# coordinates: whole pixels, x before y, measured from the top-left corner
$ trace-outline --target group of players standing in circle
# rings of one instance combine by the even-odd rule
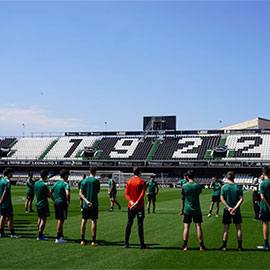
[[[68,183],[69,171],[65,169],[60,171],[60,180],[54,183],[50,190],[48,184],[49,172],[46,170],[42,170],[38,181],[34,181],[32,172],[28,173],[29,178],[26,182],[27,186],[27,197],[25,203],[25,213],[34,212],[32,208],[34,197],[36,197],[35,203],[38,217],[38,232],[37,241],[47,241],[48,239],[44,234],[47,218],[50,214],[48,198],[52,199],[54,203],[55,215],[57,222],[57,230],[56,243],[66,243],[67,241],[64,237],[63,229],[65,220],[67,219],[68,209],[70,202],[70,187]],[[134,218],[138,216],[138,223],[141,249],[148,248],[144,243],[143,229],[144,209],[144,196],[147,188],[148,201],[148,213],[150,213],[150,203],[153,202],[153,214],[155,211],[155,197],[158,191],[158,187],[152,175],[150,182],[146,184],[144,180],[140,178],[141,172],[141,168],[134,168],[134,177],[127,181],[126,186],[125,195],[128,200],[129,207],[128,212],[128,221],[126,229],[126,238],[124,247],[129,248],[129,238]],[[94,246],[98,245],[96,238],[98,214],[98,194],[100,190],[100,183],[96,176],[96,168],[90,168],[90,176],[83,175],[83,179],[78,184],[81,210],[82,214],[81,233],[81,245],[86,245],[85,237],[86,225],[89,218],[92,222],[91,230],[92,232],[92,240],[91,245]],[[15,233],[13,222],[13,210],[11,196],[11,179],[13,175],[13,168],[6,168],[3,173],[3,177],[0,180],[0,238],[6,237],[4,230],[5,220],[8,219],[8,226],[11,238],[19,238],[20,236]],[[108,190],[111,206],[109,211],[112,212],[114,208],[115,203],[121,211],[121,207],[116,198],[117,191],[115,182],[110,173],[108,176]]]
[[[70,187],[67,182],[69,177],[69,171],[65,169],[60,171],[60,180],[54,183],[50,190],[46,182],[50,173],[46,170],[40,171],[40,180],[35,182],[33,179],[33,174],[29,172],[29,178],[27,181],[27,198],[25,204],[25,212],[28,213],[28,207],[33,212],[32,205],[35,194],[36,196],[36,205],[38,217],[38,235],[37,240],[42,241],[49,240],[44,234],[47,218],[50,214],[49,208],[48,197],[54,201],[55,215],[57,221],[57,232],[56,243],[66,243],[63,232],[64,221],[67,219],[68,207],[70,203]],[[231,171],[226,174],[227,181],[226,185],[216,177],[213,177],[210,187],[213,188],[212,199],[209,211],[208,218],[212,217],[213,205],[217,203],[216,214],[218,218],[220,201],[224,204],[223,221],[224,226],[222,247],[218,248],[223,251],[227,250],[227,242],[231,221],[235,224],[237,232],[238,246],[239,251],[243,251],[242,242],[242,230],[241,226],[242,220],[240,207],[243,202],[243,192],[242,187],[234,183],[235,175]],[[159,190],[157,183],[154,181],[155,177],[153,175],[148,183],[141,178],[142,170],[138,167],[133,168],[134,177],[130,178],[126,183],[125,196],[128,201],[128,220],[125,233],[125,243],[124,248],[129,248],[129,240],[134,219],[137,217],[138,223],[138,231],[141,249],[149,248],[144,242],[144,234],[143,223],[145,215],[144,195],[147,194],[148,198],[147,209],[149,215],[150,211],[151,201],[153,204],[153,213],[155,213],[155,206],[156,196]],[[190,226],[193,220],[195,224],[201,251],[207,250],[204,244],[202,227],[201,224],[203,220],[199,197],[202,191],[202,186],[194,180],[194,171],[190,170],[183,175],[185,179],[181,182],[182,188],[182,209],[179,215],[183,215],[184,228],[183,237],[184,243],[181,249],[188,250],[188,241]],[[90,173],[89,177],[84,176],[79,183],[79,195],[82,214],[81,233],[81,245],[86,245],[85,237],[86,225],[89,218],[92,222],[91,230],[92,234],[91,246],[98,246],[96,239],[98,214],[98,194],[100,191],[100,183],[96,176],[97,168],[90,168]],[[270,168],[263,168],[262,173],[260,186],[255,186],[254,195],[256,191],[260,198],[260,209],[258,213],[258,197],[254,203],[254,207],[256,215],[255,219],[261,219],[263,224],[264,245],[256,247],[266,250],[269,250],[268,236],[269,232],[270,212]],[[14,229],[13,224],[13,210],[11,198],[11,180],[14,171],[10,168],[6,168],[0,181],[0,237],[5,237],[4,230],[5,219],[8,218],[8,226],[11,238],[19,238]],[[121,207],[116,198],[117,191],[115,182],[111,174],[109,176],[108,189],[111,205],[109,212],[114,210],[114,204],[116,204],[120,211]]]
[[[230,225],[232,221],[235,225],[237,233],[238,247],[239,252],[243,250],[242,243],[242,219],[240,207],[244,200],[243,195],[243,190],[241,186],[234,183],[235,176],[234,172],[230,171],[226,174],[226,185],[217,177],[213,177],[210,186],[213,189],[211,202],[209,212],[207,218],[211,218],[214,205],[216,202],[216,217],[218,217],[219,211],[219,205],[221,201],[224,205],[224,209],[222,223],[224,224],[224,228],[222,238],[223,242],[219,250],[226,251]],[[200,243],[200,250],[207,250],[203,241],[203,234],[201,225],[202,221],[202,215],[200,207],[199,196],[202,190],[202,187],[194,181],[194,172],[191,170],[184,174],[184,179],[180,181],[182,188],[182,211],[177,215],[184,215],[184,231],[183,235],[184,243],[182,247],[183,250],[188,250],[188,239],[190,223],[194,221],[197,231],[198,239]],[[262,168],[261,181],[259,184],[258,178],[254,178],[253,189],[253,203],[255,215],[254,220],[261,220],[263,225],[263,230],[264,244],[261,246],[257,246],[258,249],[269,250],[269,244],[268,239],[269,233],[270,211],[270,168]]]

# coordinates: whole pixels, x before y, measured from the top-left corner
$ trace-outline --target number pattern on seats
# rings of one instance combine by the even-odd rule
[[[220,140],[220,136],[190,136],[186,137],[169,137],[165,138],[159,146],[155,154],[154,155],[153,160],[204,160],[205,156],[207,150],[212,149],[219,145]]]
[[[226,145],[230,151],[235,151],[234,156],[235,157],[226,158],[223,160],[262,160],[260,159],[269,160],[270,158],[270,136],[268,135],[229,135],[226,141]]]
[[[102,138],[98,146],[98,151],[102,151],[102,153],[98,159],[101,160],[121,159],[124,160],[146,160],[147,157],[153,145],[153,142],[151,138],[147,138],[142,140],[141,138],[114,138],[108,137],[110,138]]]

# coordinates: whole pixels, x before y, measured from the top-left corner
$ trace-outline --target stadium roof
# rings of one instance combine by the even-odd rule
[[[253,119],[242,122],[228,126],[221,128],[221,130],[229,130],[254,129],[270,129],[270,120],[268,119],[258,117],[258,118]]]

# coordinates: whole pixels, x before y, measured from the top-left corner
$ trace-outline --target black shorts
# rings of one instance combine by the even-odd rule
[[[195,216],[188,215],[184,213],[184,215],[183,222],[189,224],[192,222],[192,218],[193,220],[193,222],[196,223],[201,223],[203,222],[202,215],[202,214]]]
[[[242,219],[241,214],[231,215],[229,211],[224,209],[223,218],[223,224],[231,224],[231,219],[233,219],[233,223],[236,224],[240,224],[242,223]]]
[[[134,218],[137,216],[138,222],[143,222],[145,215],[145,210],[144,208],[132,210],[131,211],[129,207],[128,210],[128,222],[133,222]]]
[[[13,216],[13,208],[12,207],[10,208],[0,208],[0,216],[6,217],[11,216]]]
[[[67,203],[63,202],[56,202],[54,203],[55,213],[55,219],[58,220],[63,220],[67,219],[68,208]]]
[[[220,197],[220,195],[216,196],[212,196],[212,202],[221,202]]]
[[[98,219],[98,207],[94,207],[96,208],[83,208],[82,215],[82,219],[87,219],[85,220],[89,219],[94,220]]]
[[[270,212],[267,212],[261,211],[261,216],[260,216],[262,221],[266,221],[264,222],[270,221]]]
[[[29,193],[28,191],[27,196],[28,201],[29,200],[33,200],[34,198],[34,193]]]
[[[110,198],[116,198],[116,192],[114,191],[112,191],[109,195]]]
[[[152,201],[150,200],[155,201],[156,201],[156,194],[148,194],[147,197],[148,197],[148,201]]]
[[[40,218],[44,218],[50,216],[50,214],[49,207],[42,207],[44,208],[37,209],[39,219]]]

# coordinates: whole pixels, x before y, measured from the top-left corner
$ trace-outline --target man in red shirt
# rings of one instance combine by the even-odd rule
[[[134,177],[133,177],[127,181],[126,186],[125,195],[129,203],[128,206],[128,222],[126,228],[125,243],[124,248],[129,248],[129,241],[131,230],[133,223],[135,217],[137,216],[138,222],[138,232],[140,240],[140,248],[145,249],[150,248],[144,243],[143,221],[145,216],[144,203],[144,196],[146,189],[146,182],[141,178],[141,169],[137,167],[133,168]]]

